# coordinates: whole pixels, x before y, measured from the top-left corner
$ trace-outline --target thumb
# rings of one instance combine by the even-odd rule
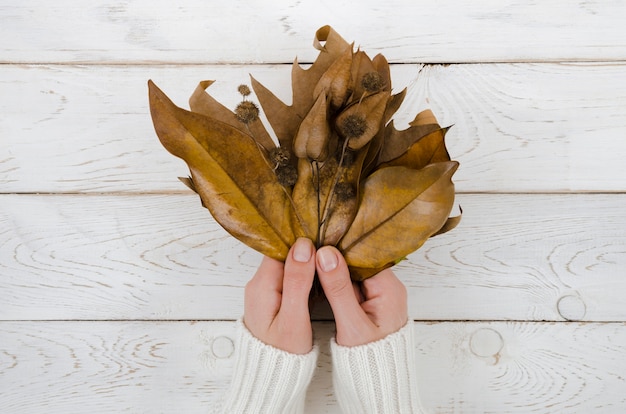
[[[344,258],[338,250],[331,246],[324,246],[317,251],[316,258],[316,266],[320,282],[331,307],[334,315],[338,333],[348,334],[352,331],[361,329],[365,326],[369,327],[372,323],[360,305],[351,281],[349,270]]]
[[[308,300],[314,277],[315,271],[315,249],[312,242],[308,239],[304,238],[298,238],[290,250],[284,266],[284,275],[282,283],[282,296],[281,311],[296,318],[300,317],[309,319]]]

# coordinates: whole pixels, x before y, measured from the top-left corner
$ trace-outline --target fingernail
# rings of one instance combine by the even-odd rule
[[[298,262],[305,263],[311,259],[312,251],[311,247],[311,243],[304,239],[298,239],[295,243],[293,249],[293,259]]]
[[[338,264],[338,260],[336,254],[332,250],[328,249],[319,249],[317,257],[318,263],[322,271],[326,272],[330,272],[336,268]]]

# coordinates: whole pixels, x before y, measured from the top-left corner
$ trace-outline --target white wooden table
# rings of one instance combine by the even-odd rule
[[[431,413],[626,413],[626,45],[626,3],[618,1],[513,0],[494,2],[333,1],[114,1],[26,0],[0,3],[0,413],[202,413],[227,386],[233,365],[234,322],[242,313],[243,288],[261,257],[226,234],[175,177],[187,175],[186,166],[159,146],[147,108],[147,79],[152,79],[182,107],[200,79],[215,79],[211,94],[232,107],[239,98],[235,89],[250,73],[288,101],[290,62],[309,62],[317,55],[311,44],[315,29],[327,23],[372,56],[381,51],[391,61],[395,89],[410,88],[395,125],[406,124],[419,109],[430,107],[443,125],[454,124],[446,139],[451,155],[462,164],[455,178],[464,217],[457,230],[431,240],[395,269],[409,289],[411,316],[418,320],[416,353],[420,366],[420,395]],[[327,341],[333,333],[332,321],[314,323],[323,353],[306,401],[309,413],[339,413],[332,392]]]

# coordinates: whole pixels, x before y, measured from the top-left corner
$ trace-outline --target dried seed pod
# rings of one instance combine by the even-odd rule
[[[288,165],[290,163],[291,155],[289,151],[281,147],[274,147],[269,152],[269,157],[271,161],[275,167],[284,166]]]
[[[258,119],[259,115],[259,108],[253,102],[247,101],[241,101],[237,106],[235,110],[235,114],[238,120],[246,124],[250,123]]]
[[[365,74],[361,81],[361,85],[367,92],[374,93],[380,91],[384,86],[384,81],[382,77],[378,72],[373,71]]]
[[[343,118],[342,122],[339,126],[340,131],[344,137],[349,138],[357,138],[363,135],[367,128],[367,121],[362,113],[353,113],[355,114],[350,114]]]
[[[240,94],[244,97],[246,97],[250,95],[251,93],[250,87],[248,85],[242,84],[240,85],[239,85],[237,89]]]
[[[338,131],[344,138],[348,139],[348,147],[353,150],[358,150],[367,144],[376,134],[380,129],[387,104],[390,95],[389,92],[383,91],[366,97],[361,101],[350,106],[339,115],[336,120],[336,127]],[[360,127],[360,122],[356,121],[355,115],[365,120],[365,127],[363,132],[359,136],[354,134],[361,131],[355,127]],[[349,130],[345,127],[353,127]]]
[[[335,187],[335,194],[337,198],[341,203],[345,201],[350,200],[356,197],[356,189],[352,183],[346,182],[339,182]]]
[[[276,175],[279,183],[284,186],[289,187],[293,186],[297,181],[298,175],[297,170],[294,166],[290,165],[279,166],[276,170]]]

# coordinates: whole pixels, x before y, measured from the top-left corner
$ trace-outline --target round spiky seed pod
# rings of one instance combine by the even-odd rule
[[[248,85],[242,84],[240,85],[239,85],[237,89],[240,94],[244,97],[246,97],[250,95],[251,93],[251,91]]]
[[[361,86],[368,92],[377,92],[381,90],[384,85],[384,81],[382,77],[378,72],[373,71],[365,74],[361,81]]]
[[[254,121],[258,119],[259,115],[259,110],[257,106],[253,102],[247,101],[243,101],[238,104],[235,110],[235,114],[238,120],[246,124]]]
[[[295,185],[298,177],[297,169],[290,165],[285,165],[283,166],[279,166],[276,170],[276,175],[279,183],[285,187],[289,187]]]
[[[343,121],[340,126],[341,132],[346,138],[357,138],[361,136],[365,133],[367,126],[366,119],[362,115],[358,114],[351,114],[346,117]]]
[[[276,166],[284,166],[288,165],[291,158],[291,155],[289,151],[281,147],[274,147],[269,152],[269,157],[272,163]]]
[[[336,196],[339,201],[347,201],[356,198],[356,190],[354,186],[350,183],[346,182],[339,182],[335,187],[335,192]]]

